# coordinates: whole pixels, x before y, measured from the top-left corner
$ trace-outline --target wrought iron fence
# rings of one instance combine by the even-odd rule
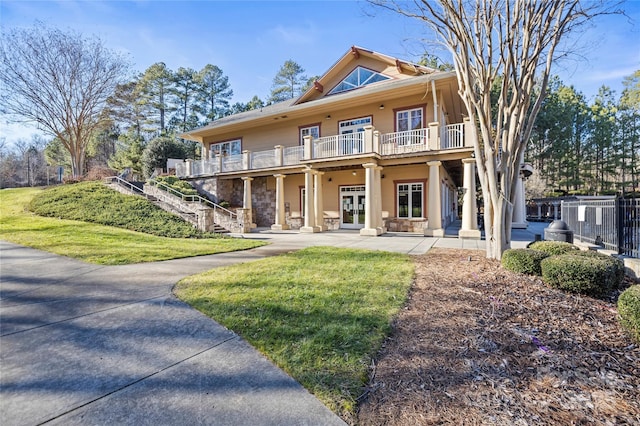
[[[607,249],[615,251],[619,254],[636,258],[640,258],[640,199],[620,198],[609,200],[585,200],[562,202],[562,219],[574,233],[574,239],[602,246]]]

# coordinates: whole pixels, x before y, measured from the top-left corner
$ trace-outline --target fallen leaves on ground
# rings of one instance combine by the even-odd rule
[[[501,268],[499,261],[486,259],[484,251],[434,249],[416,259],[416,279],[405,308],[396,319],[392,336],[386,341],[372,369],[370,382],[361,402],[357,423],[364,425],[468,424],[527,425],[587,424],[594,425],[640,424],[640,346],[634,343],[619,325],[615,303],[567,293],[545,286],[539,278],[512,273]]]

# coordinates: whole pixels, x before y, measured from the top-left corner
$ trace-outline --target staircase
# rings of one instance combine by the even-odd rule
[[[156,181],[150,181],[151,185],[155,190],[145,191],[144,185],[138,182],[130,182],[124,179],[120,176],[105,178],[105,183],[114,190],[129,195],[141,196],[162,209],[178,216],[200,230],[217,233],[230,233],[229,229],[214,221],[207,224],[206,218],[200,217],[206,214],[206,209],[215,209],[217,208],[225,210],[231,215],[235,214],[199,196],[191,196],[183,194],[176,190]]]

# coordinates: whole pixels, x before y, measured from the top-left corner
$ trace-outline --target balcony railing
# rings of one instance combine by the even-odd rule
[[[429,129],[427,128],[413,130],[380,135],[380,146],[379,153],[382,155],[393,155],[427,151],[429,150]]]
[[[245,151],[241,154],[226,156],[217,156],[213,159],[187,162],[176,165],[176,176],[183,177],[206,176],[221,173],[274,168],[299,165],[309,160],[335,158],[364,154],[376,153],[383,156],[410,154],[435,150],[445,150],[472,146],[472,141],[465,139],[465,122],[438,127],[434,127],[384,134],[372,131],[367,135],[367,131],[348,134],[331,136],[305,141],[306,146],[297,146],[289,147],[277,146],[273,149],[253,152]]]

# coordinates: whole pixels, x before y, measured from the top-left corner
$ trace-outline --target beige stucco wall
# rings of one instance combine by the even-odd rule
[[[273,123],[268,126],[248,128],[241,132],[224,133],[214,137],[205,138],[205,145],[236,139],[242,139],[242,150],[261,151],[273,149],[275,145],[294,146],[299,145],[299,127],[320,124],[320,137],[338,135],[338,122],[368,116],[372,117],[373,126],[382,133],[390,133],[395,131],[395,110],[419,107],[424,107],[423,118],[423,124],[426,128],[428,123],[434,121],[433,105],[431,99],[425,99],[424,94],[394,99],[382,99],[365,105],[332,111],[328,114],[310,114],[302,118],[285,120],[281,123]],[[380,110],[380,105],[384,105],[384,109]],[[327,120],[327,115],[331,116]]]

